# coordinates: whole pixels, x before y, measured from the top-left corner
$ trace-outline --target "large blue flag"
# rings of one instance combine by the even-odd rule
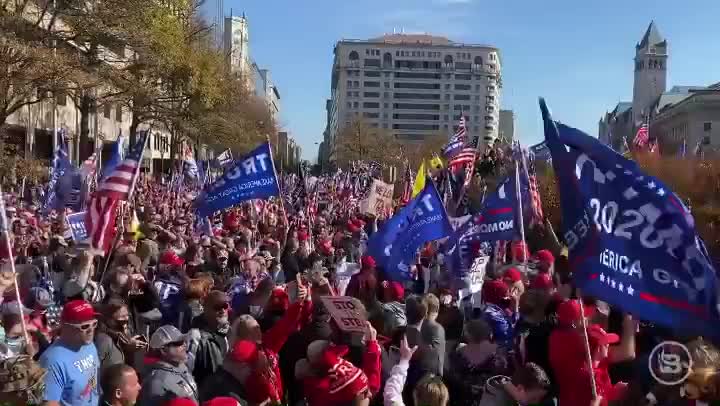
[[[494,193],[488,196],[483,203],[482,209],[467,222],[455,231],[447,244],[451,267],[458,276],[462,276],[468,271],[473,260],[470,249],[473,242],[478,242],[504,240],[512,240],[520,235],[517,194],[515,176],[511,175],[499,183]],[[522,196],[524,206],[530,203],[526,192]],[[524,177],[527,184],[527,177],[521,176],[521,191]]]
[[[384,269],[393,280],[404,280],[411,279],[410,267],[419,248],[427,242],[447,237],[452,232],[452,228],[437,190],[432,182],[427,182],[423,191],[414,198],[379,231],[372,236],[385,244],[379,252],[377,242],[368,244],[369,252],[384,265]]]
[[[209,216],[215,212],[251,199],[265,199],[269,197],[279,195],[279,187],[272,162],[270,144],[266,142],[238,161],[224,173],[222,177],[212,184],[208,189],[199,196],[196,202],[196,206],[199,216]]]
[[[718,278],[701,240],[696,233],[693,217],[677,196],[661,181],[642,172],[634,162],[626,159],[598,141],[576,129],[554,122],[542,98],[540,104],[544,121],[545,135],[559,187],[562,212],[563,236],[569,250],[571,267],[574,271],[577,285],[586,293],[604,300],[644,319],[679,330],[720,337],[720,312],[718,308]]]
[[[61,129],[58,133],[58,145],[55,146],[55,154],[52,163],[48,187],[43,206],[43,212],[47,214],[50,210],[63,207],[64,203],[57,197],[57,191],[59,180],[66,174],[64,173],[74,167],[69,159],[67,141],[64,135],[65,133],[64,129]]]
[[[120,132],[117,137],[116,141],[111,144],[110,156],[107,162],[103,164],[101,179],[112,173],[115,168],[121,163],[124,158],[124,138]]]

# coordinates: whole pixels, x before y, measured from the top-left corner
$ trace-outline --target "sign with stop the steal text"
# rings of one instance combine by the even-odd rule
[[[374,215],[377,217],[384,217],[387,212],[392,206],[392,199],[394,191],[394,185],[385,183],[379,180],[374,179],[367,199],[363,201],[362,212]]]
[[[320,299],[340,329],[347,332],[366,332],[366,319],[364,313],[364,309],[359,308],[356,304],[356,299],[346,296],[324,296]]]

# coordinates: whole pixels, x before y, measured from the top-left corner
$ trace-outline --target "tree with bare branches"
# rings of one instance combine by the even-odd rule
[[[402,157],[400,145],[391,133],[385,130],[372,127],[361,118],[352,122],[339,132],[336,142],[336,151],[338,163],[341,167],[346,167],[351,161],[375,161],[386,166],[401,164]]]

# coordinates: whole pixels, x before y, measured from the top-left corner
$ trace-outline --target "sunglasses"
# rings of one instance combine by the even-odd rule
[[[167,346],[170,347],[180,347],[185,345],[186,344],[184,340],[180,341],[179,341],[168,343]]]
[[[221,303],[220,303],[213,306],[213,309],[216,311],[221,311],[228,310],[230,306],[229,303],[225,302]]]
[[[96,319],[92,321],[87,323],[79,324],[77,324],[65,323],[83,332],[96,328],[98,323]]]

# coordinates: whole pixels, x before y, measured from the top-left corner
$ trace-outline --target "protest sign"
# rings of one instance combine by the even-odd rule
[[[379,180],[374,179],[367,199],[362,202],[361,209],[365,213],[374,215],[377,217],[384,217],[385,215],[392,206],[392,200],[394,189],[394,185],[385,183]]]
[[[82,212],[74,213],[67,216],[66,218],[73,240],[77,242],[83,241],[88,238],[88,234],[85,225],[85,220],[86,212]]]
[[[324,296],[320,299],[341,330],[348,332],[366,332],[366,319],[356,304],[356,299],[346,296]]]

